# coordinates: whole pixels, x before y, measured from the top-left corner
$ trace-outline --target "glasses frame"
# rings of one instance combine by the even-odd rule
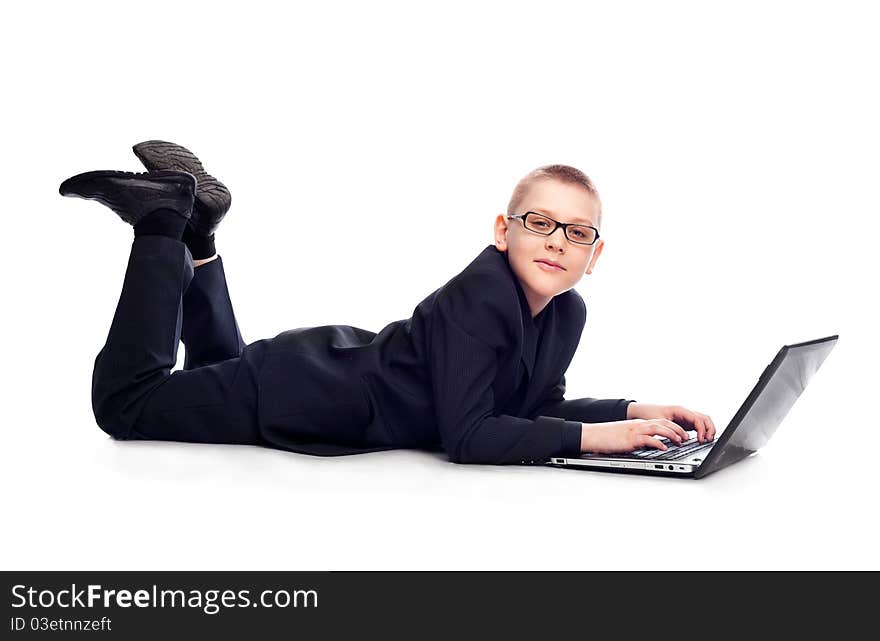
[[[565,238],[571,243],[584,246],[592,246],[600,237],[599,230],[591,225],[585,225],[581,223],[562,223],[544,214],[538,212],[528,211],[523,214],[515,215],[508,214],[506,218],[513,219],[521,219],[524,229],[533,233],[544,236],[551,236],[558,228],[562,228]],[[530,214],[540,216],[555,223],[555,227],[550,231],[546,233],[536,231],[525,226],[525,218]],[[589,243],[573,240],[567,235],[567,229],[569,226],[578,227],[587,227],[593,229],[595,233],[595,237],[593,241]]]

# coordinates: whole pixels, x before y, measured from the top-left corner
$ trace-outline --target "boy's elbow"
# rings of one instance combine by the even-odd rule
[[[500,458],[496,448],[491,446],[485,437],[481,438],[476,424],[475,427],[457,432],[454,438],[443,439],[442,444],[450,462],[462,464],[501,464]]]
[[[462,464],[501,464],[489,456],[475,452],[463,447],[454,447],[446,450],[449,461],[453,463]]]
[[[462,464],[469,462],[465,460],[465,459],[457,448],[447,448],[446,451],[448,459],[451,463]]]
[[[445,447],[446,454],[450,462],[458,464],[464,464],[477,463],[481,462],[474,459],[474,458],[463,445],[461,442],[457,442]]]

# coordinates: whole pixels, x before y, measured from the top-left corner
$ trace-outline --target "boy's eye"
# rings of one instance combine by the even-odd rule
[[[536,220],[533,224],[538,227],[542,227],[545,228],[549,227],[549,223],[545,221],[541,220]]]
[[[577,229],[572,229],[571,232],[575,237],[580,239],[585,238],[586,238],[586,234],[581,230]]]

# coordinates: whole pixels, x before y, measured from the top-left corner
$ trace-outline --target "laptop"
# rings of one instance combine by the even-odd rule
[[[664,437],[658,437],[668,446],[667,450],[652,448],[641,448],[628,453],[606,454],[585,453],[576,458],[553,457],[546,462],[550,465],[571,468],[697,478],[701,478],[748,457],[767,443],[817,370],[836,344],[839,334],[815,340],[783,346],[761,375],[753,389],[725,429],[709,443],[699,443],[695,434],[680,445]]]

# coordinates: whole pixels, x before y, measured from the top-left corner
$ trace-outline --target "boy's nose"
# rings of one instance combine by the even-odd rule
[[[563,228],[560,227],[553,231],[547,238],[547,243],[554,246],[561,246],[565,238],[565,234]]]

